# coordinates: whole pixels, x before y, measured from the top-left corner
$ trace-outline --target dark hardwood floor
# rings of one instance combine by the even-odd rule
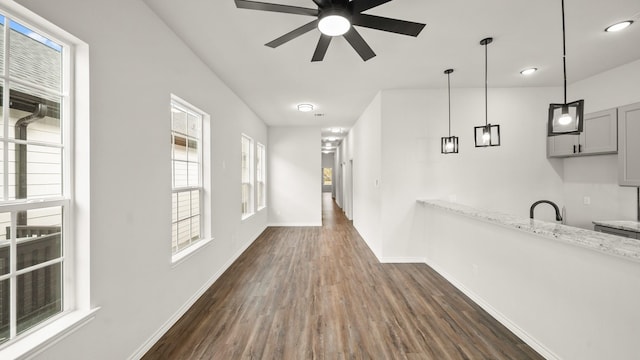
[[[143,359],[442,359],[543,359],[539,355],[425,264],[380,264],[329,195],[325,194],[323,200],[323,226],[298,228],[272,227],[267,229],[172,328],[148,352]]]

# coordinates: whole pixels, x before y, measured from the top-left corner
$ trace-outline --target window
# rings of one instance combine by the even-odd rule
[[[241,203],[242,219],[246,218],[253,214],[254,210],[253,198],[254,184],[253,170],[254,168],[254,155],[253,150],[254,144],[253,139],[243,134],[241,140],[242,156],[242,160],[241,164],[242,168],[241,178],[242,184],[242,196]]]
[[[258,211],[266,206],[266,162],[265,146],[259,142],[257,145],[256,167],[257,189],[257,201]]]
[[[172,171],[172,241],[171,246],[173,255],[191,246],[203,238],[203,227],[202,223],[203,215],[203,145],[202,141],[203,127],[203,119],[208,116],[177,97],[172,96],[171,103],[171,141],[172,149],[171,153]]]
[[[63,280],[73,274],[70,262],[73,254],[69,253],[71,220],[70,203],[71,155],[69,150],[72,138],[70,111],[67,106],[72,102],[70,84],[70,47],[29,25],[11,18],[9,14],[0,14],[0,273],[0,345],[7,342],[73,306],[73,296]]]
[[[332,184],[332,168],[323,168],[323,185],[327,186],[331,186]]]

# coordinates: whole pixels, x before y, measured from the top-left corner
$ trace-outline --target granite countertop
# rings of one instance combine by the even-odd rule
[[[423,199],[417,199],[418,204],[474,218],[501,226],[515,229],[590,249],[607,254],[622,257],[640,262],[640,241],[636,239],[631,239],[564,225],[560,224],[526,218],[479,209],[464,205],[441,200]]]
[[[617,229],[631,231],[640,233],[640,222],[634,221],[593,221],[593,224]]]

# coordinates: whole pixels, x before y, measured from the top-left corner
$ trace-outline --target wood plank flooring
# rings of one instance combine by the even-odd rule
[[[323,226],[299,228],[272,227],[267,229],[172,328],[148,352],[142,359],[442,359],[543,359],[539,355],[425,264],[380,264],[329,195],[325,194],[323,201]]]

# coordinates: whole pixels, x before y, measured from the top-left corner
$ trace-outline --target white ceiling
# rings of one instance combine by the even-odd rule
[[[562,86],[562,41],[560,0],[395,0],[370,10],[366,13],[428,24],[417,38],[363,28],[357,29],[377,55],[365,63],[342,37],[333,39],[323,62],[310,63],[320,32],[314,30],[275,49],[263,46],[268,42],[312,20],[307,16],[241,9],[237,9],[233,0],[144,0],[204,62],[270,126],[295,126],[348,127],[354,124],[378,91],[385,89],[410,88],[446,88],[445,68],[455,68],[451,78],[452,87],[484,87],[484,47],[478,44],[481,39],[491,36],[495,41],[488,46],[489,66],[489,87]],[[568,79],[571,83],[640,58],[640,0],[566,0],[567,54]],[[620,33],[605,33],[602,29],[616,22],[629,19],[636,20],[635,24]],[[312,0],[260,0],[266,2],[316,8]],[[302,113],[295,110],[298,103],[311,103],[317,108],[313,113]],[[536,67],[540,70],[532,76],[524,77],[518,71],[528,67]]]

